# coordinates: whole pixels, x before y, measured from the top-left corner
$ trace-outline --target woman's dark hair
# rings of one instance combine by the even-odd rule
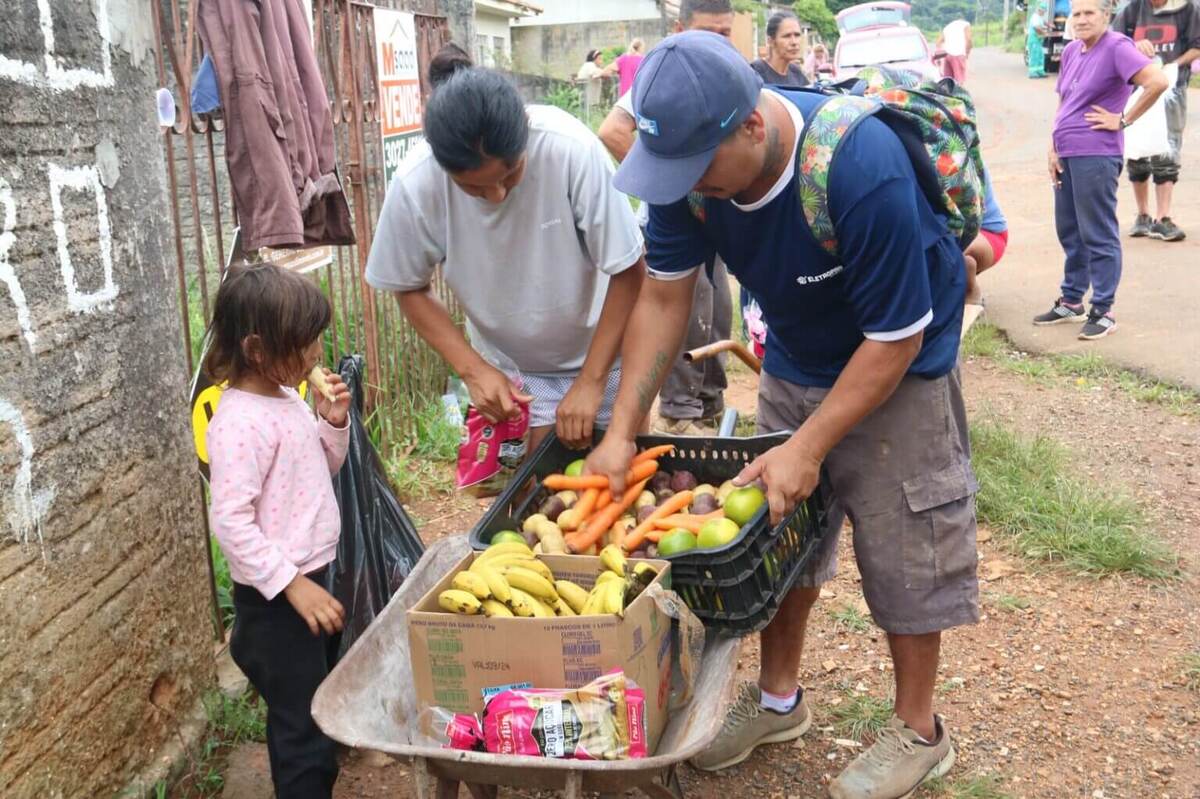
[[[587,53],[585,58],[585,62],[593,62],[603,52],[599,49],[590,49]]]
[[[479,168],[486,158],[498,158],[509,164],[515,163],[525,151],[529,133],[529,122],[523,102],[514,84],[498,72],[478,67],[457,70],[433,92],[426,106],[424,118],[424,134],[436,160],[448,172],[455,173]]]
[[[470,55],[461,47],[455,43],[451,42],[441,48],[435,56],[431,59],[428,70],[428,75],[430,86],[435,88],[442,84],[452,75],[458,71],[473,66],[473,62]]]
[[[226,380],[233,384],[246,375],[255,373],[282,385],[306,365],[303,361],[304,350],[316,340],[330,323],[332,312],[329,301],[314,283],[302,276],[272,264],[255,264],[231,268],[217,292],[210,329],[211,345],[204,362],[204,370],[215,383]]]
[[[792,19],[798,21],[798,17],[794,12],[787,10],[781,10],[771,15],[767,23],[766,32],[769,38],[775,38],[781,25],[785,20]]]

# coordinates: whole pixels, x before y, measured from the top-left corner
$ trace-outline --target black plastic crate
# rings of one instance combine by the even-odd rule
[[[779,525],[771,529],[766,503],[735,540],[722,548],[691,551],[664,558],[672,563],[673,587],[709,629],[740,636],[760,630],[769,623],[823,534],[826,515],[819,490]],[[483,550],[496,532],[516,529],[552,493],[540,485],[542,477],[561,472],[583,453],[567,449],[552,432],[516,473],[510,483],[469,534],[472,547]],[[717,485],[737,475],[753,459],[787,440],[786,433],[743,438],[641,436],[637,438],[638,450],[663,444],[674,444],[675,452],[658,460],[662,469],[669,471],[688,469],[701,481]]]

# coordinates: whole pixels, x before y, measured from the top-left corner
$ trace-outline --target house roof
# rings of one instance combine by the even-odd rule
[[[483,9],[515,18],[536,16],[543,12],[543,7],[521,0],[474,0],[475,7]]]

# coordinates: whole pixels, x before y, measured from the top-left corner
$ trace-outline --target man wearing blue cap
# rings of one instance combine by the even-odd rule
[[[835,155],[817,139],[800,149],[805,117],[815,115],[824,99],[816,93],[763,87],[758,76],[724,38],[693,31],[667,38],[645,58],[632,89],[639,138],[614,178],[616,187],[651,204],[646,240],[651,279],[645,282],[624,336],[622,380],[609,432],[588,460],[588,470],[608,475],[615,491],[622,488],[635,433],[679,347],[699,266],[716,252],[763,307],[768,330],[757,422],[761,431],[796,430],[787,442],[758,458],[737,477],[740,484],[763,478],[773,524],[816,489],[824,469],[831,522],[816,552],[762,635],[760,679],[742,687],[717,741],[693,763],[711,771],[742,761],[757,745],[799,738],[811,724],[811,714],[796,681],[808,616],[823,584],[836,572],[836,543],[842,520],[849,515],[864,594],[876,622],[886,631],[895,668],[895,714],[870,747],[829,785],[833,799],[896,799],[949,770],[955,757],[948,729],[931,708],[943,629],[978,621],[974,501],[977,485],[970,466],[965,412],[956,364],[965,282],[963,257],[957,242],[921,190],[905,148],[883,121],[868,116],[843,136]],[[796,185],[797,152],[807,174],[813,161],[832,159],[826,188],[839,257],[829,256],[810,230],[803,211],[813,199]]]

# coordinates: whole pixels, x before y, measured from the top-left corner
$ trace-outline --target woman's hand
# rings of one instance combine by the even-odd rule
[[[515,418],[520,414],[517,402],[529,403],[533,400],[531,396],[519,393],[507,376],[503,372],[488,364],[484,363],[476,370],[462,376],[469,390],[471,402],[484,418],[490,422],[495,423]]]
[[[1061,188],[1061,180],[1060,176],[1063,171],[1062,165],[1058,155],[1052,146],[1048,155],[1048,167],[1052,186],[1056,189]]]
[[[334,396],[332,401],[328,399],[320,392],[310,388],[316,394],[316,407],[318,414],[334,427],[341,428],[345,426],[347,420],[351,399],[350,391],[339,374],[322,367],[326,381]]]
[[[319,635],[322,630],[328,635],[333,635],[343,629],[345,612],[342,604],[322,587],[304,575],[299,573],[284,590],[285,597],[299,615],[305,622],[314,636]]]
[[[1084,117],[1085,121],[1091,124],[1091,129],[1096,130],[1118,131],[1121,130],[1121,124],[1122,114],[1111,112],[1099,105],[1092,105],[1092,111],[1085,113]]]
[[[559,438],[570,449],[583,449],[591,446],[592,442],[594,421],[603,401],[606,377],[598,381],[580,375],[576,378],[571,387],[559,404],[556,411],[556,431]]]

